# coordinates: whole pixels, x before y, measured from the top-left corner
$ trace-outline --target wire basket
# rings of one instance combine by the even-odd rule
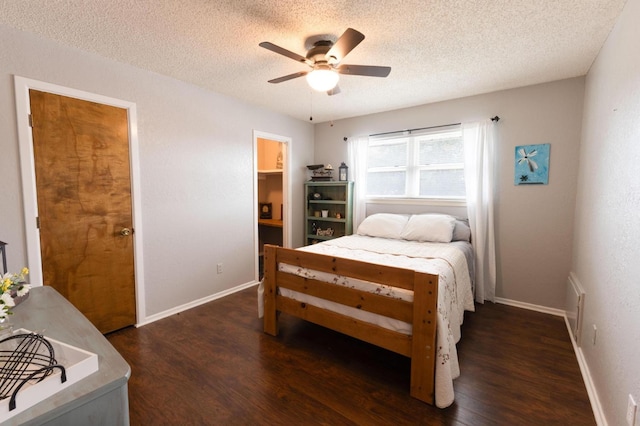
[[[65,368],[57,363],[53,346],[42,335],[35,333],[23,333],[10,336],[0,340],[0,400],[10,398],[9,407],[10,411],[16,408],[16,397],[21,388],[28,383],[38,383],[53,373],[56,368],[60,370],[62,383],[66,382],[66,373]]]

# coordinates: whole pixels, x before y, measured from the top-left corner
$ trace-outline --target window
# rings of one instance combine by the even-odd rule
[[[370,137],[368,141],[366,191],[368,198],[425,198],[465,200],[463,137],[459,126],[448,126],[435,129],[388,134]]]

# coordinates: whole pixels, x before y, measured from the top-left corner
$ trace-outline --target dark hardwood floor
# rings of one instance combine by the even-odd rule
[[[257,318],[256,288],[251,288],[140,328],[129,328],[107,335],[108,339],[130,364],[132,372],[129,382],[130,421],[132,425],[166,424],[177,425],[571,425],[594,425],[595,421],[563,318],[491,303],[477,306],[476,313],[466,313],[462,341],[457,345],[462,374],[455,382],[456,402],[448,409],[439,409],[409,397],[409,359],[289,316],[281,316],[280,336],[274,337],[263,334],[261,320]]]

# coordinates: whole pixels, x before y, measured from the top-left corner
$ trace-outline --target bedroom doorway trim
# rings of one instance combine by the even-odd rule
[[[258,218],[259,214],[258,209],[258,139],[264,139],[282,143],[283,165],[282,175],[283,219],[283,246],[290,249],[292,245],[291,238],[291,225],[292,215],[290,198],[291,190],[291,184],[289,175],[291,152],[291,143],[292,139],[288,137],[260,131],[254,129],[253,134],[253,181],[254,231],[254,250],[255,256],[254,273],[255,281],[259,282],[259,237]]]
[[[30,272],[30,281],[33,286],[43,286],[42,261],[39,233],[35,219],[38,214],[34,156],[32,141],[32,131],[29,124],[30,104],[30,89],[126,109],[128,117],[130,174],[131,186],[132,220],[135,231],[132,235],[134,243],[134,263],[136,306],[136,325],[144,322],[146,309],[145,304],[143,256],[142,248],[143,237],[142,220],[139,147],[137,127],[137,112],[135,103],[23,77],[14,75],[18,135],[22,184],[27,256]]]

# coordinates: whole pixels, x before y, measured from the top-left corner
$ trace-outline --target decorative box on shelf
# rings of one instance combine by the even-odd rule
[[[333,174],[333,169],[330,164],[326,165],[318,164],[320,165],[308,165],[307,167],[311,172],[311,176],[310,181],[316,182],[325,181],[332,181],[333,179],[332,172]]]

